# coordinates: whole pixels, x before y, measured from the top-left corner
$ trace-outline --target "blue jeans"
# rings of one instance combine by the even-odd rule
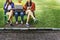
[[[18,16],[21,16],[21,21],[24,21],[24,12],[15,12],[15,18],[17,23],[18,21]]]

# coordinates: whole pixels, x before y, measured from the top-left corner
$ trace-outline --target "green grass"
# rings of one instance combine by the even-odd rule
[[[0,27],[4,26],[4,18],[3,11],[4,10],[0,9]]]
[[[38,19],[37,23],[35,23],[32,21],[30,21],[30,24],[35,25],[35,27],[39,28],[43,27],[44,28],[60,28],[60,4],[54,0],[40,0],[36,1],[38,0],[33,0],[36,4],[36,11],[35,12],[37,20]],[[2,1],[0,0],[1,5],[0,3],[1,6],[0,7],[1,11],[0,9],[0,26],[3,26],[4,24],[3,17],[4,19],[3,15],[3,11],[2,7],[3,9],[3,5],[5,1],[6,0]],[[12,0],[15,2],[16,2],[16,0]],[[24,2],[25,4],[25,0],[23,0]],[[15,20],[16,19],[12,20],[15,21]],[[25,18],[26,20],[26,17]]]

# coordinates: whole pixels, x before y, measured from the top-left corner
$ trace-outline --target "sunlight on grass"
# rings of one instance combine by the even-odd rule
[[[60,4],[60,0],[55,0],[56,2],[56,3]]]

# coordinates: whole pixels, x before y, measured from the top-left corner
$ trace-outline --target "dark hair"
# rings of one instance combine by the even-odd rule
[[[6,3],[10,1],[8,0],[6,0]]]
[[[31,6],[32,4],[32,0],[30,0],[30,5],[27,3],[29,2],[26,2],[26,6],[27,6]]]
[[[10,4],[9,1],[10,0],[6,0],[6,4],[8,2],[10,5],[12,2]]]

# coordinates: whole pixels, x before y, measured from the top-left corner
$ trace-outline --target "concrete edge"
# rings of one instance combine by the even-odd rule
[[[46,31],[50,30],[55,31],[60,31],[60,28],[0,28],[0,30],[48,30]]]

